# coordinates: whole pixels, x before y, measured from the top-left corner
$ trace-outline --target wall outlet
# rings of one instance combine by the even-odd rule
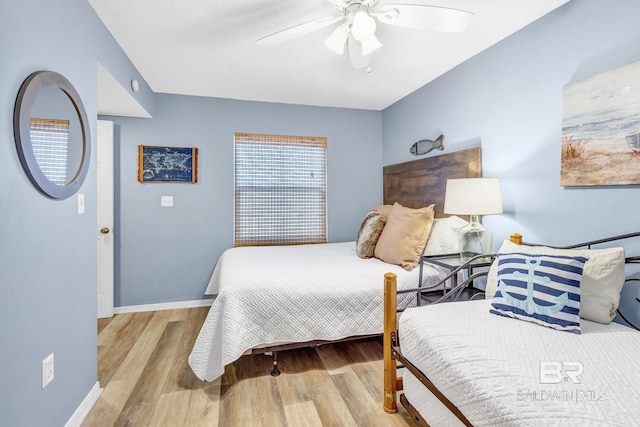
[[[54,378],[54,354],[52,353],[42,361],[42,388],[44,389]]]

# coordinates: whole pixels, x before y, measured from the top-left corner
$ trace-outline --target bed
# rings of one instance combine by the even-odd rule
[[[625,264],[638,263],[638,257],[625,257],[624,249],[609,245],[619,240],[639,237],[639,232],[559,249],[505,241],[487,275],[487,292],[493,297],[481,300],[439,304],[402,310],[397,324],[395,279],[393,274],[385,275],[385,330],[384,334],[385,388],[384,410],[395,413],[397,396],[419,425],[443,426],[464,425],[563,425],[617,425],[621,426],[640,425],[640,371],[637,366],[640,349],[640,334],[636,329],[613,322],[621,288],[625,281]],[[536,319],[510,318],[501,312],[504,294],[514,295],[511,278],[524,279],[526,269],[538,275],[546,262],[574,263],[583,268],[570,274],[578,274],[582,303],[572,319],[579,316],[579,331],[565,321],[559,322],[560,314],[549,314],[544,325]],[[535,298],[545,298],[538,295],[540,279],[535,279]],[[544,286],[554,287],[557,278],[553,277]],[[397,376],[397,363],[402,363],[402,377]],[[597,250],[591,246],[602,243],[608,247]],[[563,313],[572,303],[570,299],[559,313]],[[522,261],[520,273],[513,265]],[[510,317],[521,313],[515,308]],[[542,299],[532,299],[542,304]]]
[[[272,375],[278,375],[277,351],[293,348],[383,334],[382,298],[383,292],[379,278],[390,270],[396,275],[399,288],[414,288],[419,284],[419,269],[384,262],[376,258],[361,258],[355,252],[361,248],[354,242],[344,242],[315,245],[256,247],[239,247],[225,251],[217,263],[205,293],[216,296],[189,357],[189,364],[197,377],[205,381],[211,381],[223,374],[226,366],[247,353],[272,353],[274,361]],[[438,218],[443,217],[442,209],[447,178],[477,177],[481,175],[481,153],[478,147],[387,167],[383,169],[384,193],[383,206],[391,206],[398,202],[402,208],[420,210],[433,203],[432,215]],[[441,281],[443,272],[425,265],[421,288],[428,289],[443,285]],[[399,303],[405,307],[413,303],[413,298],[409,296]],[[388,217],[384,233],[390,224]],[[426,235],[420,253],[425,245]]]

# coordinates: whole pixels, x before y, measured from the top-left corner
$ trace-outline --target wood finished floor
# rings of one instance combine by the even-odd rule
[[[326,426],[410,426],[410,417],[400,406],[398,415],[387,414],[382,410],[383,382],[382,347],[378,340],[334,344],[281,352],[279,357],[282,374],[278,377],[270,377],[271,357],[264,355],[244,356],[228,367],[224,375],[213,383],[204,383],[197,379],[188,366],[187,359],[199,330],[208,312],[208,307],[125,314],[98,320],[98,379],[104,391],[83,423],[82,427],[107,426],[165,426],[169,427],[216,426],[267,426],[271,427]]]

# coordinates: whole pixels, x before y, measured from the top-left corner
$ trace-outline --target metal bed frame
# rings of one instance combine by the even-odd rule
[[[439,303],[457,301],[463,290],[472,284],[474,280],[487,275],[488,269],[470,275],[455,287],[448,290],[443,296],[432,302],[425,302],[423,296],[426,292],[424,288],[397,290],[396,278],[393,273],[386,273],[384,281],[384,331],[383,335],[384,361],[384,392],[383,407],[386,413],[397,413],[397,392],[403,390],[402,378],[397,376],[397,368],[404,368],[409,371],[454,415],[466,426],[473,426],[470,422],[458,408],[432,383],[428,377],[403,356],[400,347],[400,340],[397,329],[397,314],[405,310],[397,308],[397,294],[416,293],[418,306]],[[595,245],[633,238],[640,237],[640,231],[566,246],[546,246],[556,249],[576,249],[580,248],[591,249]],[[423,426],[429,425],[420,414],[410,403],[402,393],[399,398],[400,402],[411,415],[417,424]],[[470,264],[479,258],[494,257],[496,255],[478,255],[459,266],[440,282],[444,283],[461,271],[467,270]],[[509,237],[513,243],[531,246],[543,246],[539,244],[522,242],[522,235],[515,233]],[[640,327],[628,320],[618,308],[617,313],[630,327],[640,331]],[[640,256],[625,257],[625,264],[640,264]],[[627,278],[624,282],[640,282],[640,278]],[[635,297],[636,301],[640,303],[640,298]]]

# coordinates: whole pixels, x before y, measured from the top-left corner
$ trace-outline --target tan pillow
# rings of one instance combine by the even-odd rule
[[[385,225],[385,218],[381,213],[374,211],[370,211],[365,217],[358,232],[356,244],[356,251],[358,256],[362,258],[369,258],[373,257],[375,247],[380,235],[382,232]]]
[[[384,216],[385,220],[388,218],[391,211],[393,207],[393,205],[376,205],[378,206],[374,206],[373,210],[377,212],[378,212]]]
[[[384,228],[379,238],[374,251],[376,257],[388,263],[400,265],[407,270],[411,270],[416,266],[423,251],[430,233],[434,217],[433,205],[424,208],[416,209],[406,208],[396,202],[388,217]]]

